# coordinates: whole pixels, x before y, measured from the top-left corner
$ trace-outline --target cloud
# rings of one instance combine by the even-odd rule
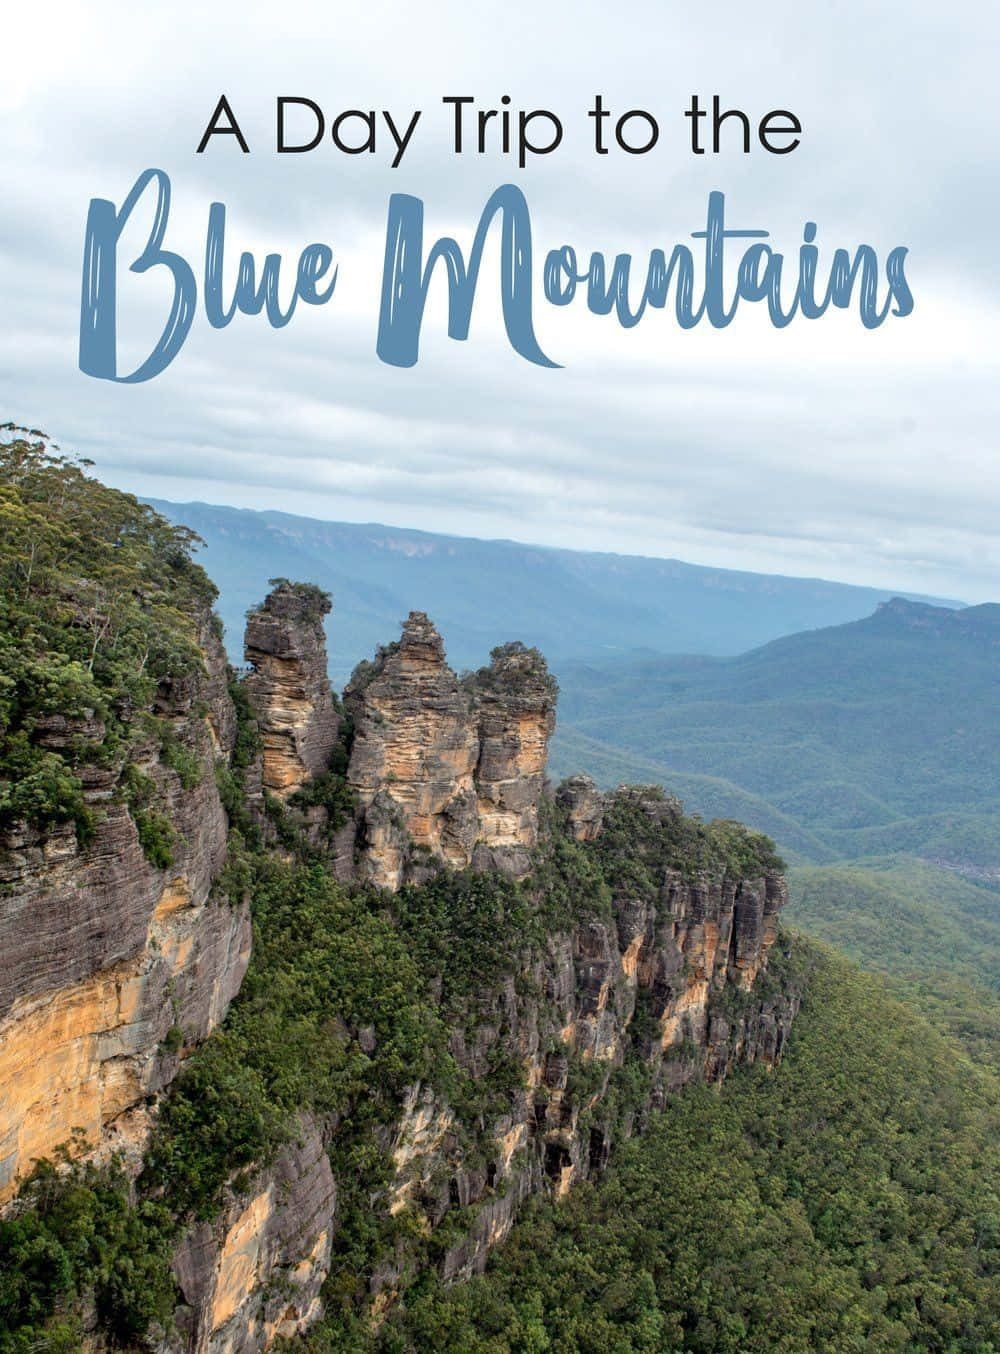
[[[124,6],[23,7],[15,17],[4,91],[7,209],[0,224],[0,389],[6,409],[95,458],[101,474],[135,491],[550,543],[690,557],[699,562],[812,574],[980,599],[997,596],[998,407],[995,143],[1000,129],[992,57],[1000,21],[986,2],[951,11],[924,0],[826,3],[766,14],[722,0],[710,26],[682,7],[645,2],[616,13],[599,4],[506,4],[502,25],[457,0],[406,9],[377,0],[353,11],[325,4]],[[496,246],[489,246],[469,343],[446,339],[440,293],[429,308],[418,367],[403,371],[380,364],[373,350],[386,202],[393,190],[424,197],[429,236],[452,231],[467,242],[489,191],[508,178],[520,182],[531,204],[538,251],[562,244],[641,256],[684,239],[703,224],[708,191],[723,188],[734,224],[772,230],[776,244],[794,255],[805,219],[818,222],[820,246],[907,244],[916,312],[869,334],[848,314],[776,331],[750,313],[725,330],[679,331],[667,312],[626,331],[580,308],[538,307],[539,338],[565,369],[537,370],[509,351],[496,308]],[[121,198],[147,164],[167,169],[174,185],[169,242],[197,262],[211,199],[228,204],[228,277],[242,248],[294,256],[313,238],[331,243],[341,270],[331,305],[299,313],[284,331],[243,315],[219,332],[198,318],[182,354],[161,378],[136,388],[91,381],[75,368],[83,225],[90,196]],[[408,153],[395,172],[388,139],[374,156],[342,156],[328,143],[307,156],[271,153],[276,95],[305,94],[331,115],[350,107],[423,112]],[[522,172],[498,149],[454,157],[442,94],[471,93],[485,106],[552,107],[565,121],[564,145]],[[688,154],[683,110],[693,91],[762,113],[791,107],[803,120],[802,146],[790,156]],[[593,155],[585,113],[597,91],[615,111],[645,106],[661,119],[661,143],[647,156]],[[123,289],[121,327],[127,352],[138,355],[162,322],[166,283],[146,274]],[[254,152],[245,158],[223,143],[193,151],[221,91],[231,98]]]

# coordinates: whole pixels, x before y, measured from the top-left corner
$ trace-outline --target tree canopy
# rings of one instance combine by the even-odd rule
[[[196,630],[215,598],[215,588],[191,556],[199,540],[191,531],[172,525],[135,497],[107,487],[86,473],[90,462],[65,456],[40,433],[5,424],[0,433],[0,830],[22,820],[39,826],[73,820],[83,835],[90,826],[78,771],[81,764],[97,756],[110,757],[128,741],[133,712],[147,708],[159,680],[192,671],[200,661]],[[60,738],[51,737],[53,719],[59,723]]]

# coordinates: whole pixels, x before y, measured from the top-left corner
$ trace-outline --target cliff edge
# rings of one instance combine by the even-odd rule
[[[247,619],[245,677],[226,671],[209,582],[191,560],[192,538],[28,440],[6,448],[7,496],[22,528],[0,540],[7,635],[0,657],[0,1194],[10,1220],[0,1250],[28,1232],[62,1257],[60,1288],[26,1275],[12,1330],[86,1349],[155,1347],[163,1354],[255,1354],[309,1329],[336,1349],[348,1330],[371,1329],[431,1270],[450,1283],[480,1271],[533,1192],[571,1190],[691,1080],[721,1081],[735,1064],[779,1060],[802,990],[777,928],[786,887],[770,842],[731,823],[701,824],[659,787],[625,787],[604,796],[583,776],[552,790],[545,777],[558,688],[537,650],[506,642],[477,673],[455,674],[432,620],[412,611],[398,639],[357,667],[340,702],[329,689],[324,623],[331,602],[318,588],[281,580]],[[65,1190],[94,1210],[99,1263],[63,1234]],[[71,1143],[66,1162],[31,1171]]]

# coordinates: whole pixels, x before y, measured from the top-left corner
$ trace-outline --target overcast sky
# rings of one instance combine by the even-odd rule
[[[631,3],[367,3],[63,4],[7,14],[2,111],[5,207],[0,216],[0,377],[4,415],[47,429],[63,446],[93,456],[104,479],[139,493],[579,547],[672,556],[706,564],[827,577],[979,600],[1000,600],[998,133],[1000,10],[989,0],[951,7],[927,0],[814,0],[806,5]],[[536,257],[558,245],[645,257],[703,228],[708,192],[726,192],[728,225],[771,231],[774,246],[795,257],[805,220],[817,222],[819,246],[906,246],[915,313],[866,332],[853,310],[775,331],[749,306],[727,330],[679,330],[669,309],[627,331],[575,304],[562,310],[537,303],[538,338],[562,370],[535,368],[509,349],[497,318],[497,251],[489,249],[469,341],[447,340],[440,297],[427,310],[418,365],[406,371],[381,364],[374,351],[387,199],[396,190],[424,198],[428,239],[452,232],[467,245],[489,192],[507,180],[521,185],[532,209]],[[140,171],[153,165],[170,173],[174,195],[166,242],[200,269],[210,202],[227,203],[227,277],[241,248],[285,254],[289,271],[305,243],[329,242],[340,268],[333,302],[299,312],[283,331],[246,315],[216,332],[199,311],[185,347],[163,376],[135,387],[94,380],[77,370],[83,226],[92,196],[122,201]],[[307,95],[331,118],[347,108],[389,109],[398,124],[423,114],[399,169],[387,135],[373,155],[343,156],[328,140],[309,155],[274,154],[276,96]],[[565,121],[563,146],[522,170],[495,146],[485,155],[453,155],[446,95],[473,95],[483,107],[553,108]],[[788,107],[802,120],[802,145],[790,155],[689,154],[683,110],[694,92],[757,114]],[[661,120],[660,143],[647,156],[593,155],[587,110],[597,92],[611,109],[647,108]],[[162,278],[127,276],[121,299],[121,367],[133,366],[156,339],[169,303]],[[227,137],[194,154],[219,93],[228,94],[252,149],[247,156]]]

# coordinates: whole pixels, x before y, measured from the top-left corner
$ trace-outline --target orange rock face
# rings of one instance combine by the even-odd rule
[[[361,804],[361,869],[373,882],[393,889],[418,874],[429,856],[457,868],[497,866],[518,878],[526,873],[537,836],[538,804],[543,785],[548,745],[554,725],[555,687],[539,654],[518,644],[495,650],[491,665],[462,683],[447,664],[442,639],[426,615],[414,611],[406,621],[400,641],[379,652],[374,663],[360,666],[345,694],[345,704],[354,721],[355,735],[347,777]]]
[[[623,802],[649,819],[648,854],[637,837],[635,859],[646,867],[646,879],[627,872],[612,892],[608,912],[552,934],[526,970],[491,987],[485,974],[481,1005],[491,1016],[478,1027],[453,1031],[450,1048],[458,1063],[475,1076],[487,1077],[497,1048],[517,1055],[523,1068],[523,1087],[492,1125],[492,1150],[468,1162],[457,1139],[449,1135],[451,1109],[427,1087],[413,1087],[393,1145],[397,1205],[425,1208],[429,1227],[436,1225],[449,1209],[480,1201],[473,1227],[443,1257],[442,1272],[449,1281],[483,1271],[490,1249],[507,1235],[523,1199],[545,1186],[560,1195],[607,1163],[612,1143],[599,1111],[611,1078],[626,1059],[638,1057],[649,1071],[649,1106],[662,1107],[669,1093],[691,1080],[721,1081],[736,1063],[777,1061],[798,1006],[799,992],[777,985],[765,994],[753,993],[751,976],[764,968],[776,934],[776,914],[784,898],[784,881],[776,872],[745,876],[739,868],[720,864],[689,873],[656,865],[655,840],[681,818],[679,802],[658,792],[625,789],[600,797],[592,784],[561,786],[556,796],[575,835],[572,807],[586,801],[581,823],[589,842],[602,815],[613,819]]]
[[[357,794],[364,818],[364,857],[367,874],[375,882],[394,889],[403,882],[413,850],[427,852],[458,868],[470,864],[477,834],[474,777],[479,748],[468,696],[445,661],[443,642],[423,613],[411,613],[399,644],[382,651],[375,664],[348,688],[344,703],[356,721],[348,778]]]
[[[14,831],[0,845],[0,1057],[0,1203],[9,1198],[35,1158],[44,1157],[82,1128],[90,1147],[100,1147],[109,1127],[137,1101],[167,1085],[180,1066],[180,1051],[163,1043],[172,1029],[188,1044],[204,1037],[223,1017],[250,960],[249,909],[209,898],[226,855],[227,824],[214,781],[214,755],[227,751],[234,723],[224,681],[225,661],[219,642],[206,625],[203,643],[207,673],[197,682],[161,687],[157,713],[170,720],[176,738],[198,758],[198,784],[185,790],[176,774],[161,763],[157,746],[133,748],[132,759],[155,786],[159,804],[175,829],[174,863],[167,871],[154,867],[143,854],[135,823],[116,791],[121,768],[95,767],[86,789],[98,816],[94,840],[81,849],[71,829]]]
[[[308,1327],[322,1311],[319,1291],[328,1272],[332,1238],[336,1226],[337,1192],[318,1124],[305,1119],[295,1141],[282,1149],[274,1163],[238,1194],[229,1194],[217,1219],[197,1224],[186,1233],[175,1260],[175,1271],[187,1305],[176,1332],[165,1342],[163,1354],[249,1354],[269,1349],[276,1339],[294,1337]]]
[[[326,768],[339,729],[327,674],[327,658],[322,618],[330,609],[329,599],[317,591],[286,584],[276,587],[260,607],[249,615],[245,638],[245,657],[253,670],[247,679],[247,690],[258,717],[262,746],[262,787],[283,800]]]

